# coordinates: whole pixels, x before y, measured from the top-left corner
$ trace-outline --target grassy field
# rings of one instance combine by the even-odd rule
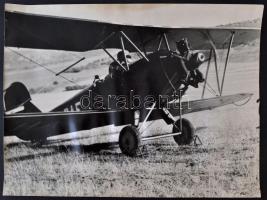
[[[259,129],[255,129],[259,125],[258,106],[256,100],[259,94],[258,83],[259,64],[258,59],[258,48],[254,46],[242,50],[234,48],[225,84],[225,94],[232,94],[238,92],[254,92],[253,98],[244,107],[230,105],[213,110],[190,114],[186,116],[195,126],[198,134],[203,144],[199,146],[179,146],[170,138],[144,143],[142,155],[135,158],[130,158],[121,154],[117,144],[120,127],[111,126],[48,138],[49,143],[41,147],[35,147],[28,142],[22,141],[15,137],[4,137],[4,144],[4,195],[35,195],[58,196],[112,196],[165,197],[260,197],[259,180]],[[28,85],[33,86],[32,82],[36,82],[35,89],[42,86],[43,81],[51,85],[51,90],[44,94],[32,95],[35,102],[41,101],[44,95],[56,96],[58,103],[76,91],[64,92],[64,81],[53,84],[52,78],[44,75],[42,81],[38,82],[37,78],[30,79],[33,69],[15,70],[10,69],[5,71],[5,77],[6,85],[15,80],[24,80]],[[75,81],[85,84],[91,84],[93,75],[97,73],[101,75],[106,73],[108,65],[104,63],[101,68],[85,68],[80,72],[63,74],[69,77],[74,77]],[[172,127],[165,124],[161,119],[154,122],[143,135],[149,135],[171,131]],[[187,91],[191,98],[199,98],[202,88]],[[51,100],[39,105],[45,108],[52,108],[55,102]],[[214,70],[211,70],[210,82],[215,87]],[[50,68],[57,69],[58,65],[49,63]],[[244,54],[248,58],[248,62],[243,62]],[[34,67],[40,75],[43,71]],[[201,70],[205,71],[205,65]],[[206,96],[212,96],[207,92]]]
[[[259,174],[258,170],[259,154],[259,136],[257,117],[257,108],[250,102],[243,110],[233,106],[229,106],[212,111],[207,111],[187,116],[197,127],[197,132],[203,143],[201,146],[193,146],[179,147],[171,138],[154,141],[146,144],[142,156],[135,158],[130,158],[121,154],[116,144],[119,128],[113,126],[77,133],[76,138],[71,140],[71,135],[49,138],[49,144],[37,149],[28,143],[9,138],[5,139],[5,171],[4,194],[13,195],[91,196],[128,196],[151,197],[155,196],[164,197],[259,197]],[[171,127],[166,125],[161,121],[156,121],[146,134],[152,134],[170,131]]]

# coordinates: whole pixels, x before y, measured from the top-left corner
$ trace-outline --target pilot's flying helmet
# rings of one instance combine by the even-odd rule
[[[179,52],[183,55],[190,50],[189,43],[188,44],[188,39],[186,38],[182,38],[181,40],[176,42],[176,47]]]
[[[120,62],[124,60],[124,55],[123,51],[119,51],[117,55],[118,62],[119,60]],[[130,55],[125,52],[125,54],[126,58],[130,59],[132,57]]]

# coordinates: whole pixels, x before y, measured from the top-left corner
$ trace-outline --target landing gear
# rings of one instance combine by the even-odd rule
[[[123,154],[130,156],[136,156],[138,153],[141,140],[140,138],[140,134],[138,130],[135,126],[131,125],[124,127],[121,131],[119,137],[119,146]]]
[[[191,122],[188,120],[184,118],[180,119],[178,119],[174,124],[172,133],[182,132],[180,133],[182,134],[173,136],[173,137],[175,141],[178,145],[188,145],[192,143],[194,138],[195,132],[195,130]],[[180,132],[180,126],[182,126],[182,130]]]
[[[142,150],[140,149],[141,141],[146,141],[151,140],[168,137],[173,137],[175,141],[178,145],[190,145],[193,141],[196,145],[197,139],[201,142],[199,138],[195,134],[195,129],[190,121],[181,117],[177,120],[175,120],[174,116],[169,112],[167,108],[162,108],[162,119],[168,124],[173,124],[173,129],[172,133],[163,134],[144,137],[141,137],[142,132],[142,128],[150,115],[155,106],[154,104],[151,109],[146,116],[141,126],[138,125],[140,120],[140,113],[135,113],[134,121],[134,125],[129,125],[123,128],[120,133],[119,138],[119,146],[123,154],[130,156],[137,156],[140,152],[142,155]]]

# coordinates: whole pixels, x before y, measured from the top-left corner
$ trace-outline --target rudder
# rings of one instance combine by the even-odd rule
[[[16,109],[20,107],[24,108],[23,109],[17,112],[22,113],[41,112],[31,101],[32,100],[30,94],[28,90],[24,84],[20,82],[13,82],[5,91],[4,97],[5,111],[7,112],[11,112]]]

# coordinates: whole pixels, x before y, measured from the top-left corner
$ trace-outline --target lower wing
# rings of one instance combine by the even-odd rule
[[[111,111],[94,111],[72,112],[59,112],[37,113],[19,113],[7,115],[4,116],[5,136],[15,135],[24,140],[32,140],[38,138],[46,138],[50,136],[85,130],[113,124],[117,126],[128,124],[133,124],[134,120],[134,110],[115,110]],[[181,107],[182,114],[186,114],[201,111],[214,109],[214,108],[234,103],[251,97],[253,94],[245,93],[237,94],[225,96],[221,96],[210,98],[191,101],[186,102],[182,102]],[[177,103],[170,103],[168,108],[173,116],[180,116],[180,110]],[[149,121],[153,120],[162,119],[162,110],[158,109],[153,110],[153,111],[148,119]],[[140,122],[144,121],[146,114],[141,115]],[[145,110],[147,113],[149,110]]]

